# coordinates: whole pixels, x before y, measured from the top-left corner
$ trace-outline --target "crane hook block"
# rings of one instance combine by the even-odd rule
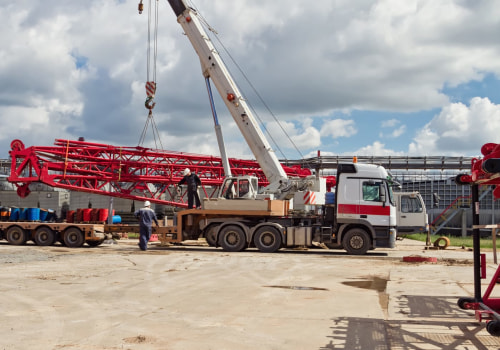
[[[153,96],[149,96],[149,98],[148,96],[145,102],[145,107],[150,110],[152,110],[155,106],[156,103],[153,100]]]
[[[141,0],[139,4],[138,5],[138,10],[139,14],[142,14],[144,7],[142,0]]]

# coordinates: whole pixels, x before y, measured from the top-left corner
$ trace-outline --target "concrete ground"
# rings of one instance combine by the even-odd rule
[[[493,337],[486,331],[484,322],[476,322],[473,311],[462,311],[456,304],[458,298],[474,295],[472,251],[452,247],[445,250],[426,250],[423,243],[408,240],[398,241],[396,249],[378,249],[365,256],[348,256],[344,251],[316,249],[307,251],[287,250],[272,254],[264,254],[252,249],[239,253],[230,253],[204,246],[176,246],[165,248],[153,242],[147,252],[140,252],[135,240],[122,240],[117,243],[93,248],[72,249],[64,247],[11,246],[0,241],[0,349],[177,349],[181,350],[218,349],[452,349],[500,349],[500,337]],[[401,261],[405,256],[438,257],[437,263],[410,263]],[[496,267],[489,251],[487,271],[490,279]]]

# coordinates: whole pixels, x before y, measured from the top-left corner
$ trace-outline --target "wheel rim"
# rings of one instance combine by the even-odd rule
[[[359,249],[363,247],[364,243],[364,241],[362,237],[358,236],[355,236],[350,239],[350,246],[355,249]]]
[[[72,243],[73,243],[77,242],[78,238],[78,235],[75,233],[71,233],[69,234],[68,235],[68,241]]]
[[[264,246],[268,247],[272,246],[275,242],[275,238],[273,234],[268,232],[265,233],[260,236],[260,243]]]
[[[226,234],[225,239],[228,245],[232,246],[236,246],[239,242],[240,241],[239,236],[236,232],[232,231]]]

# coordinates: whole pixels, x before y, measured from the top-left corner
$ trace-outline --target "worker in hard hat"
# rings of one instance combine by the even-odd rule
[[[188,210],[193,208],[194,200],[196,203],[196,208],[199,209],[201,208],[201,204],[200,199],[198,193],[198,186],[201,186],[201,181],[196,174],[191,172],[189,168],[186,168],[183,173],[184,177],[179,181],[178,186],[179,186],[185,183],[187,186],[188,206]]]
[[[151,204],[148,200],[144,203],[144,207],[134,212],[135,217],[139,220],[140,224],[139,225],[140,231],[139,246],[141,250],[146,251],[148,243],[152,233],[152,225],[154,221],[158,228],[159,225],[155,212],[150,208]]]

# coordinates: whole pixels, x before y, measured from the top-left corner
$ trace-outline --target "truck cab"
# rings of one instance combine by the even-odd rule
[[[429,228],[428,218],[428,214],[422,197],[419,192],[394,192],[397,211],[397,236],[415,233],[427,233]]]
[[[353,164],[339,164],[337,172],[336,201],[337,210],[336,220],[339,227],[339,238],[353,229],[365,231],[371,238],[371,249],[378,247],[394,247],[396,235],[396,208],[392,188],[391,178],[383,166],[368,164],[351,163]]]

